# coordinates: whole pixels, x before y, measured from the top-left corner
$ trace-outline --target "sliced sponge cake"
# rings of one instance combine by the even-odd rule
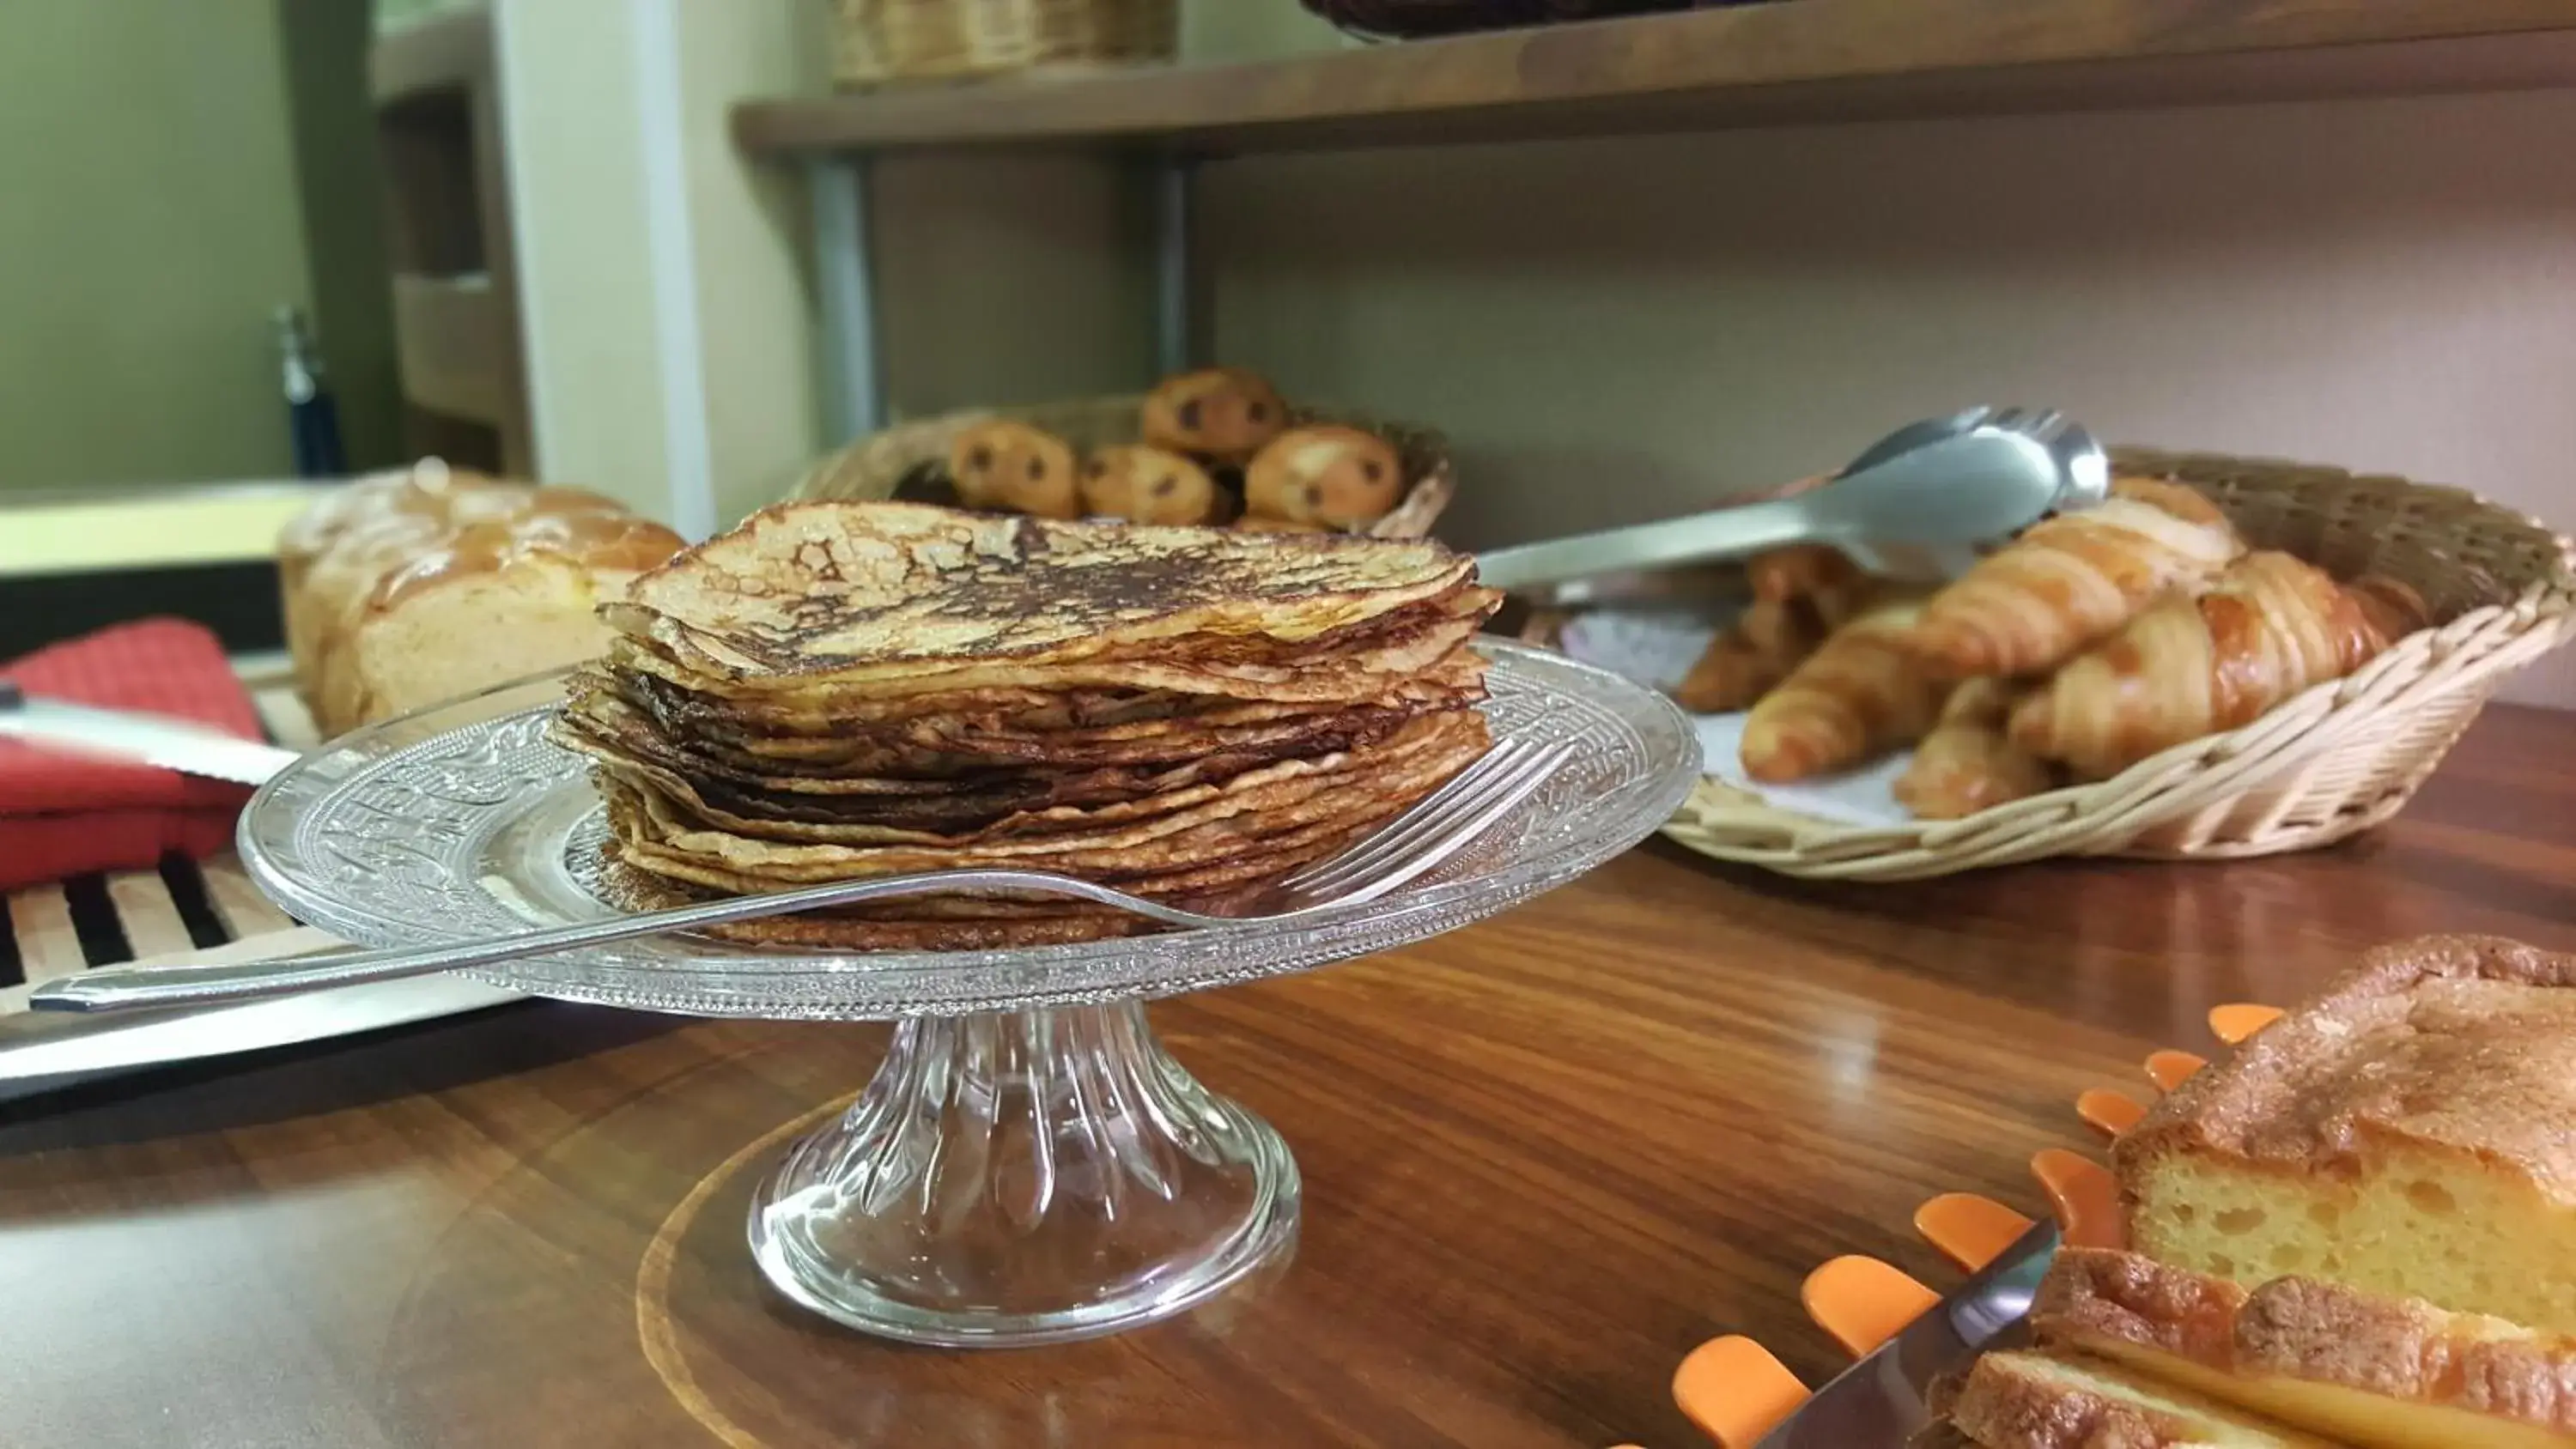
[[[2576,1442],[2576,1340],[2547,1338],[2493,1318],[2447,1313],[2421,1301],[2383,1298],[2305,1278],[2284,1278],[2253,1289],[2123,1252],[2065,1248],[2055,1259],[2032,1308],[2032,1327],[2050,1345],[2106,1358],[2157,1378],[2368,1449],[2548,1449]]]
[[[2298,1274],[2455,1311],[2500,1317],[2552,1336],[2576,1337],[2576,989],[2576,959],[2493,938],[2437,937],[2380,949],[2343,982],[2250,1039],[2226,1064],[2201,1071],[2120,1140],[2115,1151],[2133,1249],[2161,1263],[2254,1286]]]
[[[1983,1449],[2289,1449],[2336,1449],[2332,1442],[2289,1430],[2181,1389],[2153,1382],[2107,1362],[2049,1354],[2013,1352],[1987,1354],[1973,1368],[1950,1410],[1950,1424]]]

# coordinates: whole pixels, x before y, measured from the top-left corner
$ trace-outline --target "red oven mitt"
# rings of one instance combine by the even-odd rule
[[[65,753],[0,737],[0,891],[99,871],[150,868],[172,850],[198,860],[226,849],[249,788],[154,767]],[[176,716],[252,740],[263,738],[257,713],[214,634],[199,625],[166,617],[117,626],[0,664],[0,673],[30,694],[94,706]]]

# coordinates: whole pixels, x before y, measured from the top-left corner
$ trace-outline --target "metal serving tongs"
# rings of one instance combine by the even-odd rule
[[[2057,411],[1982,408],[1914,423],[1883,438],[1822,484],[1769,501],[1715,509],[1682,518],[1480,553],[1479,580],[1546,605],[1594,603],[1625,594],[1658,592],[1640,581],[1695,565],[1739,560],[1759,552],[1799,543],[1830,543],[1873,572],[1912,573],[1908,558],[1952,556],[2010,536],[2048,514],[2092,507],[2109,495],[2108,457],[2090,433]]]

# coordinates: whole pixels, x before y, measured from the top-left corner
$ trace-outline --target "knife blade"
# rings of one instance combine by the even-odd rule
[[[117,1017],[23,1012],[0,1017],[0,1100],[39,1094],[101,1077],[376,1030],[523,1000],[521,994],[454,975],[348,987],[221,1008],[161,1011]],[[319,949],[335,949],[339,943],[326,941]]]
[[[0,679],[0,734],[88,755],[133,760],[189,774],[258,786],[299,757],[294,752],[227,734],[186,721],[135,712],[99,709],[30,695],[8,681]]]
[[[1868,1356],[1825,1385],[1787,1420],[1762,1439],[1756,1449],[1899,1449],[1930,1421],[1929,1392],[1935,1378],[1962,1368],[2024,1321],[2036,1290],[2058,1246],[2060,1235],[2054,1223],[2041,1223],[2028,1232],[1985,1269]]]
[[[356,1034],[523,1000],[524,995],[456,975],[355,986],[227,1006],[105,1016],[0,1011],[0,1100],[36,1095],[97,1078],[196,1060]],[[187,722],[28,697],[7,680],[0,680],[0,733],[109,757],[134,759],[189,773],[259,786],[300,757],[293,751],[224,735]],[[318,930],[302,929],[194,953],[191,959],[284,957],[340,948],[345,944]]]

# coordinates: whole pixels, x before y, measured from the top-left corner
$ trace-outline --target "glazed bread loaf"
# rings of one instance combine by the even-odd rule
[[[1949,1409],[1949,1423],[1982,1449],[2270,1449],[2339,1449],[2333,1441],[2303,1434],[2179,1388],[2144,1379],[2110,1363],[2048,1353],[1999,1351],[1979,1358]]]
[[[2281,1278],[2254,1289],[2117,1250],[2060,1249],[2031,1309],[2032,1328],[2049,1345],[2101,1358],[2306,1430],[2333,1435],[2365,1449],[2537,1449],[2568,1444],[2576,1433],[2576,1341],[2541,1336],[2498,1319],[2446,1312],[2418,1300],[2383,1298],[2308,1278]]]
[[[2435,937],[2379,949],[2335,987],[2250,1038],[2227,1063],[2201,1070],[2120,1140],[2114,1151],[2133,1249],[2164,1264],[2253,1286],[2287,1275],[2310,1276],[2385,1297],[2419,1299],[2446,1311],[2499,1317],[2551,1336],[2576,1337],[2576,989],[2576,959],[2493,938]]]
[[[303,699],[324,737],[505,681],[581,662],[603,651],[610,634],[594,615],[599,602],[622,597],[627,582],[684,546],[679,536],[596,493],[492,480],[432,463],[353,481],[306,511],[280,537],[280,572],[288,646]]]

